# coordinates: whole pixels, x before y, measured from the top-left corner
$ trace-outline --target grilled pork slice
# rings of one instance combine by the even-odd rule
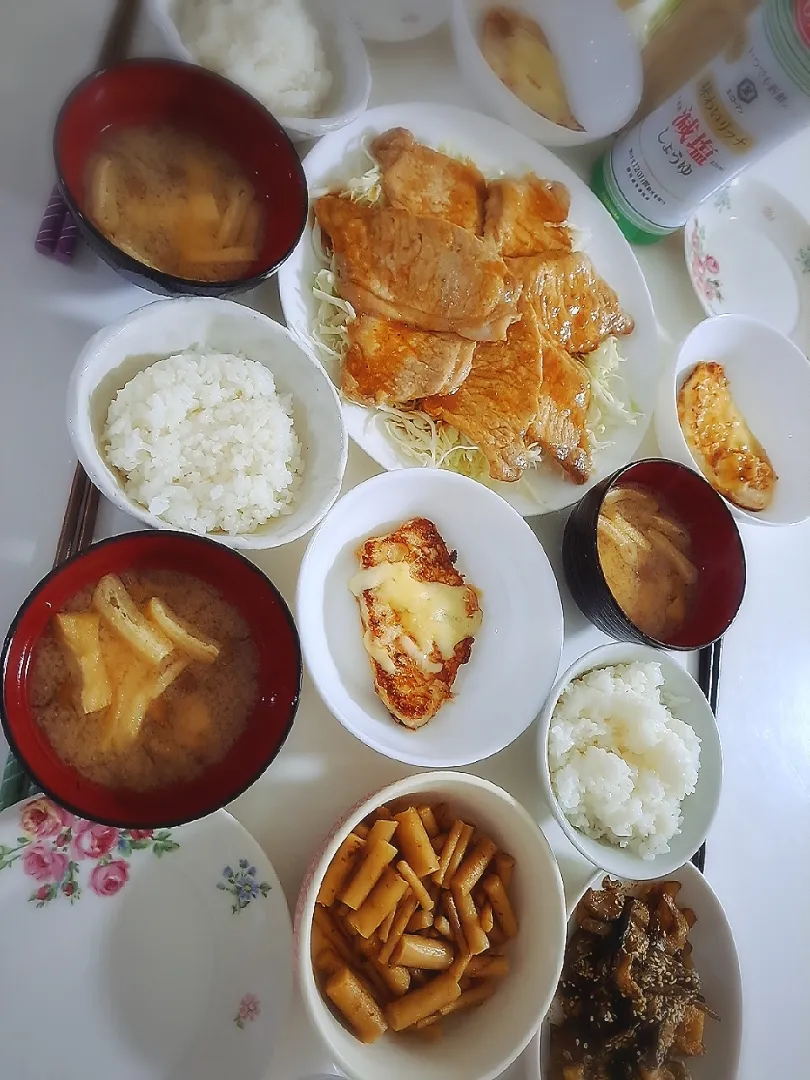
[[[341,388],[346,397],[362,404],[375,406],[405,404],[431,394],[451,394],[461,385],[470,370],[475,343],[454,334],[429,333],[372,315],[360,315],[348,325],[349,347],[342,367]]]
[[[359,603],[364,634],[363,640],[371,663],[376,691],[396,721],[414,730],[426,724],[452,696],[452,688],[461,664],[468,662],[482,616],[478,594],[454,567],[455,553],[450,552],[434,524],[426,518],[413,518],[388,535],[368,539],[357,551],[361,569],[349,584]]]
[[[410,131],[402,128],[393,128],[379,136],[371,143],[371,152],[382,168],[382,188],[389,205],[420,215],[436,216],[480,235],[483,227],[483,211],[487,188],[483,174],[472,164],[458,160],[418,143]]]
[[[330,239],[337,259],[340,294],[361,313],[375,314],[425,330],[455,333],[472,340],[502,340],[516,315],[516,302],[521,289],[493,247],[467,230],[435,217],[418,216],[395,208],[380,208],[361,205],[335,195],[326,195],[315,201],[315,213],[321,228]]]
[[[722,365],[714,362],[703,362],[698,364],[682,386],[678,396],[678,416],[685,440],[703,473],[716,489],[734,504],[749,511],[758,512],[767,508],[773,499],[777,476],[765,450],[752,432],[732,397],[728,380]]]
[[[510,327],[505,341],[477,344],[470,373],[455,394],[425,398],[420,407],[431,416],[452,425],[468,440],[480,449],[487,459],[491,478],[508,482],[519,480],[526,465],[526,433],[538,417],[539,399],[544,378],[544,348],[536,317],[530,306],[520,303],[521,318]]]
[[[582,252],[560,252],[507,260],[509,268],[523,284],[524,293],[534,307],[541,324],[569,353],[578,354],[591,352],[609,336],[629,334],[634,328],[633,319],[622,311],[616,293],[596,272],[589,258]]]
[[[591,441],[586,422],[591,396],[590,376],[584,365],[569,354],[545,334],[543,381],[540,391],[537,418],[527,433],[527,440],[540,446],[546,453],[546,459],[555,461],[575,483],[586,483],[592,471]]]
[[[570,208],[570,196],[567,188],[560,182],[542,180],[530,173],[522,179],[507,178],[489,182],[486,205],[484,235],[495,243],[502,256],[507,257],[529,256],[549,251],[569,251],[572,245],[570,230],[564,224]]]

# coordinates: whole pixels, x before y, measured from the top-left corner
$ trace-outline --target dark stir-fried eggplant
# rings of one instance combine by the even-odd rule
[[[718,1019],[704,1001],[688,935],[696,919],[690,908],[679,908],[676,899],[681,884],[673,880],[631,889],[606,877],[601,890],[588,890],[576,909],[577,930],[569,940],[557,1000],[562,1021],[551,1026],[551,1080],[690,1080],[685,1059],[704,1054],[703,1035],[705,1015]]]

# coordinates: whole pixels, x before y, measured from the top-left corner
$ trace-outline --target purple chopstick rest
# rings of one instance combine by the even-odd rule
[[[54,255],[68,210],[60,191],[59,186],[55,185],[52,191],[36,236],[35,247],[38,252],[48,255]]]
[[[54,252],[54,256],[59,262],[67,263],[72,260],[77,241],[80,235],[78,227],[71,213],[67,209],[59,237]]]

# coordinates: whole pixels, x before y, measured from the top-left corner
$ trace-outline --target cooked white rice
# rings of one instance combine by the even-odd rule
[[[183,43],[199,63],[239,84],[278,116],[314,117],[332,87],[332,75],[328,68],[320,34],[300,0],[175,0],[173,7],[175,23]]]
[[[695,790],[699,771],[700,739],[691,727],[674,716],[662,699],[663,674],[659,663],[634,663],[591,671],[572,682],[558,701],[552,716],[548,742],[548,759],[552,786],[561,809],[571,825],[593,839],[606,840],[647,859],[669,851],[669,841],[681,830],[681,801]]]
[[[118,393],[110,405],[101,441],[107,463],[119,472],[126,494],[153,514],[181,529],[196,533],[246,534],[274,517],[290,512],[303,470],[300,443],[294,432],[291,396],[277,394],[273,375],[264,365],[241,356],[194,349],[161,359],[136,375]]]

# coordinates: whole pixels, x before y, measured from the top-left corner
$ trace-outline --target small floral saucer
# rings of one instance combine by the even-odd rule
[[[685,227],[685,249],[687,268],[698,299],[708,314],[743,314],[759,318],[790,338],[805,352],[810,351],[810,225],[795,207],[771,187],[748,175],[743,175],[720,190],[698,208]]]
[[[292,988],[292,930],[287,905],[276,874],[256,841],[225,810],[178,829],[121,830],[78,819],[43,797],[36,797],[0,813],[0,1073],[16,1080],[79,1080],[220,1080],[228,1075],[250,1080],[263,1078],[288,1014]]]

